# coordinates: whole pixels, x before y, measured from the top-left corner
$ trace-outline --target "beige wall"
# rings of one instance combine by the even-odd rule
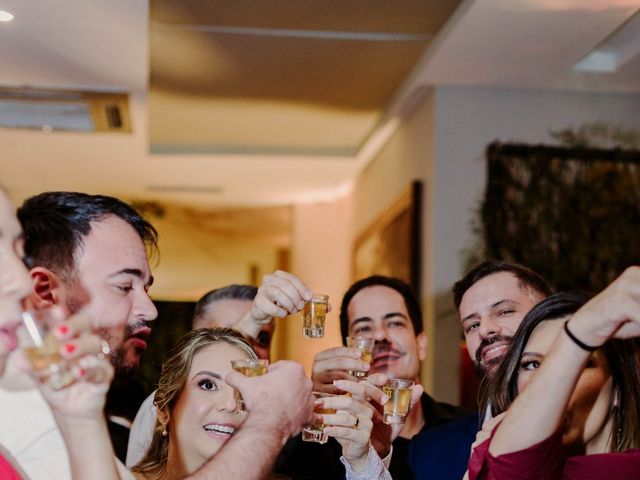
[[[341,345],[339,322],[339,303],[344,292],[351,283],[351,230],[352,215],[351,196],[346,196],[333,202],[294,206],[293,215],[291,266],[291,272],[300,277],[314,292],[328,294],[333,310],[327,316],[324,339],[307,339],[302,336],[301,320],[299,314],[278,322],[277,345],[271,352],[274,359],[288,358],[300,361],[310,374],[314,354],[324,349]]]
[[[430,294],[431,288],[430,268],[431,260],[430,236],[432,193],[432,181],[435,150],[434,143],[434,92],[430,90],[417,108],[402,124],[385,146],[363,172],[357,182],[354,191],[354,205],[353,218],[354,232],[356,236],[371,223],[415,180],[421,180],[423,184],[423,239],[422,292],[419,292],[422,302],[424,318],[424,327],[429,340],[428,355],[422,367],[422,376],[423,384],[428,391],[432,391],[435,365],[434,358],[434,345],[438,343],[433,325],[433,300]]]
[[[179,212],[173,211],[162,218],[150,218],[159,233],[160,259],[153,271],[155,279],[151,292],[153,298],[164,300],[193,301],[209,290],[233,283],[251,283],[251,267],[257,268],[259,277],[276,269],[278,265],[278,250],[284,246],[288,248],[289,232],[281,239],[273,237],[253,237],[238,230],[238,226],[225,226],[217,228],[203,215],[201,219],[196,216],[190,220]],[[268,229],[269,225],[265,223],[264,228]]]

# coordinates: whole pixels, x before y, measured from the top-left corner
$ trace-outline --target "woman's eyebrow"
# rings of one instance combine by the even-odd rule
[[[192,379],[196,377],[201,375],[205,375],[213,377],[217,379],[222,379],[222,375],[221,375],[218,373],[206,370],[203,370],[198,372],[192,376]]]

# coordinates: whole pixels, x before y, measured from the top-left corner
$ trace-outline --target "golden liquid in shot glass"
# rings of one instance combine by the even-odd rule
[[[318,294],[314,294],[312,300],[305,303],[304,308],[302,313],[303,317],[303,335],[308,338],[322,338],[324,335],[325,319],[328,306],[328,295]]]
[[[361,355],[360,360],[371,365],[373,353],[373,350],[376,340],[362,337],[347,337],[347,346],[351,348],[357,348],[361,351]],[[367,376],[368,372],[364,371],[350,370],[348,373],[358,378],[363,378]]]
[[[325,424],[311,424],[313,425],[308,425],[303,428],[301,434],[302,441],[313,442],[323,444],[328,441],[328,436],[324,431]],[[331,408],[315,407],[313,411],[317,414],[336,414],[336,409]],[[336,396],[331,394],[325,393],[313,392],[314,397],[317,399],[325,397]]]
[[[261,364],[257,364],[253,365],[248,365],[234,366],[233,369],[246,376],[251,377],[255,377],[263,375],[267,373],[267,365]]]
[[[261,376],[267,373],[268,369],[268,360],[262,359],[240,359],[238,360],[232,360],[231,365],[234,370],[248,377],[254,377]],[[245,411],[246,409],[239,391],[235,391],[238,412],[239,411]]]
[[[411,395],[411,387],[414,381],[398,379],[394,379],[389,381],[382,389],[385,394],[389,397],[389,401],[384,406],[384,423],[389,424],[400,424],[404,423],[407,414],[409,410]]]

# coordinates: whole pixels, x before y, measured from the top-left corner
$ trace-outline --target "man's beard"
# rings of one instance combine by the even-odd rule
[[[502,356],[493,358],[483,363],[482,360],[482,352],[484,348],[498,342],[506,342],[510,345],[513,340],[512,336],[497,335],[487,339],[482,340],[475,354],[474,366],[478,375],[482,378],[486,377],[490,380],[497,370],[498,367],[501,363],[504,357]]]
[[[136,371],[139,365],[141,352],[137,352],[131,347],[127,348],[126,342],[132,335],[135,331],[143,327],[148,326],[148,322],[143,320],[131,325],[127,325],[124,330],[123,335],[120,341],[112,337],[107,329],[98,329],[98,334],[103,338],[107,340],[112,347],[112,351],[110,355],[110,360],[115,372],[114,374],[116,378],[128,378]],[[135,359],[132,363],[130,357],[135,355]]]
[[[128,378],[134,373],[138,366],[138,361],[134,364],[127,359],[127,352],[124,346],[126,339],[137,329],[148,324],[148,321],[140,321],[133,325],[127,325],[124,329],[123,336],[119,339],[111,334],[110,329],[97,327],[96,318],[90,318],[90,322],[96,334],[108,342],[111,349],[109,357],[111,363],[115,370],[114,375],[118,378]],[[81,311],[83,306],[74,300],[72,295],[66,302],[67,308],[72,315]]]

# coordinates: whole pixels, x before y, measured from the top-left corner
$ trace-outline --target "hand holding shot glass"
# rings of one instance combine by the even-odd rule
[[[370,365],[372,361],[374,345],[375,345],[375,339],[363,337],[350,337],[352,336],[346,338],[347,347],[352,348],[357,348],[361,353],[360,360]],[[367,371],[349,370],[349,374],[354,376],[359,379],[366,377],[368,373]]]
[[[314,423],[303,428],[302,439],[306,441],[325,443],[330,436],[335,438],[340,444],[342,448],[342,454],[346,461],[353,466],[355,462],[361,463],[366,461],[368,453],[373,424],[372,418],[373,410],[365,399],[357,382],[344,381],[343,385],[346,391],[351,394],[336,395],[325,393],[314,392],[316,419]]]
[[[384,423],[390,425],[399,424],[403,424],[409,411],[411,401],[413,381],[404,379],[391,379],[382,388],[383,392],[388,396],[389,400],[384,406]]]
[[[231,360],[231,365],[234,370],[248,377],[254,377],[261,376],[267,373],[269,362],[265,359],[255,359],[250,358],[246,359]],[[237,411],[245,411],[246,409],[242,400],[240,393],[236,390]]]
[[[324,423],[320,421],[319,415],[328,414],[335,414],[336,410],[332,408],[326,408],[322,405],[316,405],[314,408],[314,412],[318,418],[316,422],[303,427],[301,435],[303,441],[312,442],[323,444],[327,442],[328,436],[324,431]],[[337,395],[321,392],[312,392],[317,404],[318,401],[327,398],[334,397]]]
[[[59,390],[73,383],[75,378],[70,365],[60,354],[61,342],[53,335],[52,330],[55,326],[56,319],[53,313],[46,310],[41,311],[27,311],[22,314],[23,325],[18,332],[19,342],[27,359],[29,360],[35,376],[41,383],[47,383],[53,390]]]

